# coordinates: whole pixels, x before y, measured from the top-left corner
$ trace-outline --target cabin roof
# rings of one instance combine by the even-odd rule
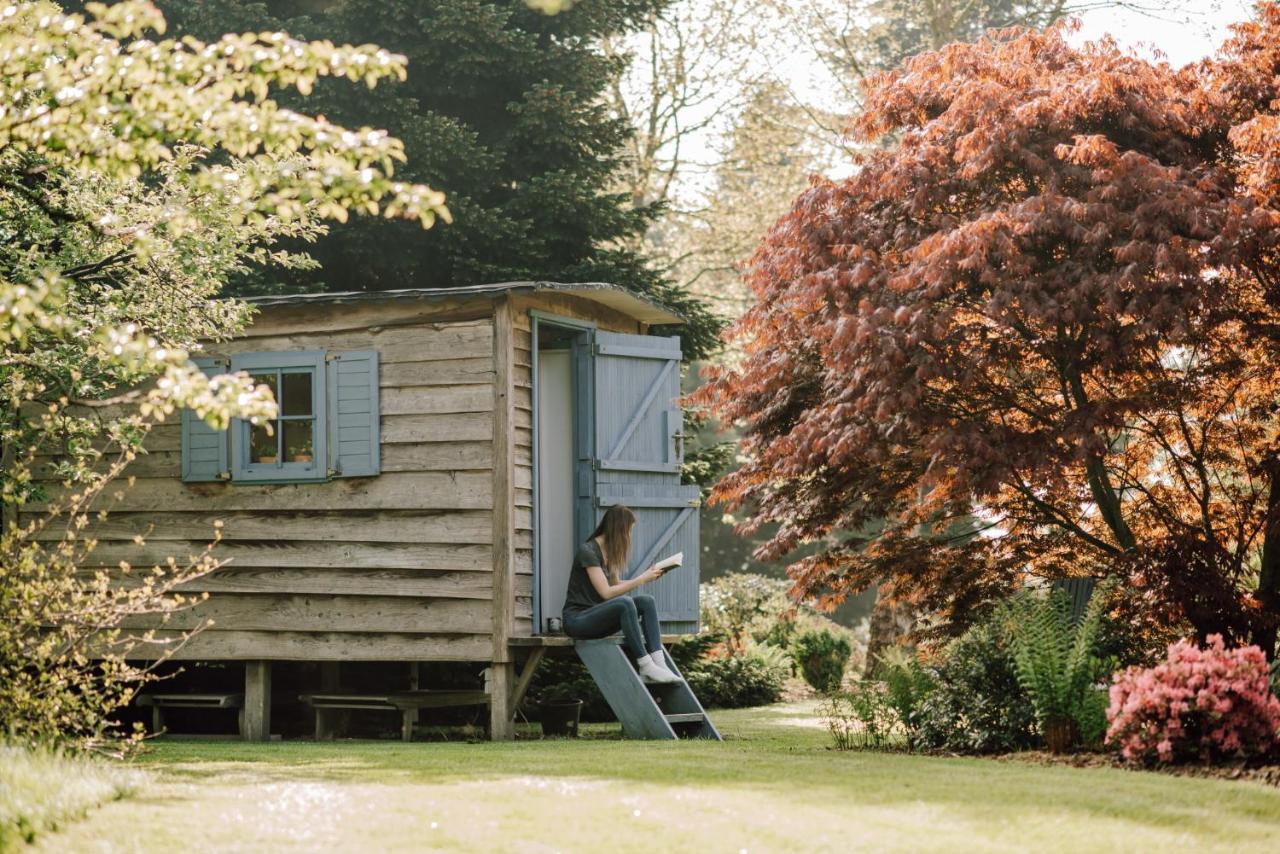
[[[250,297],[246,298],[248,302],[260,306],[295,305],[363,302],[394,300],[435,300],[471,296],[488,296],[503,293],[534,293],[543,292],[566,293],[596,302],[651,325],[669,325],[686,323],[682,316],[650,299],[613,284],[603,283],[564,283],[541,281],[525,281],[436,288],[421,288],[378,291],[364,291],[290,294]]]

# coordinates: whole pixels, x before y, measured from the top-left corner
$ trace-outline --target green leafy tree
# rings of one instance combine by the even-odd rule
[[[405,176],[449,189],[456,224],[425,233],[401,223],[361,219],[337,227],[313,251],[320,268],[241,277],[236,292],[327,290],[378,290],[518,280],[608,281],[654,297],[690,318],[689,327],[680,329],[687,356],[697,356],[714,348],[718,325],[699,302],[671,286],[628,246],[648,227],[656,209],[632,206],[630,194],[614,190],[631,127],[611,115],[602,96],[626,65],[624,56],[607,56],[597,48],[602,40],[639,28],[665,0],[592,0],[548,16],[519,0],[383,0],[373,3],[278,0],[245,4],[237,0],[169,1],[162,4],[179,30],[205,36],[228,27],[282,29],[308,38],[380,44],[409,57],[409,78],[371,93],[342,86],[318,85],[312,99],[323,114],[338,121],[371,120],[404,140],[409,159]]]
[[[302,42],[280,34],[226,36],[214,43],[154,38],[166,25],[155,6],[137,1],[87,7],[88,18],[62,14],[52,3],[21,3],[0,9],[0,371],[0,490],[4,508],[0,559],[0,732],[21,742],[58,741],[85,744],[103,736],[110,711],[126,701],[149,672],[131,661],[139,645],[157,640],[155,633],[122,628],[139,615],[154,623],[187,603],[177,588],[219,565],[208,550],[184,563],[86,574],[79,569],[94,546],[93,526],[109,508],[117,482],[152,427],[188,406],[217,427],[235,415],[255,420],[275,415],[270,393],[241,374],[208,380],[187,358],[201,339],[226,339],[247,320],[245,305],[215,299],[225,279],[252,263],[307,267],[309,259],[272,249],[278,239],[311,239],[352,210],[412,220],[418,229],[447,214],[441,193],[393,178],[392,165],[404,158],[401,144],[381,130],[349,129],[281,107],[269,94],[280,86],[307,92],[325,75],[373,84],[404,73],[404,60],[381,49]]]

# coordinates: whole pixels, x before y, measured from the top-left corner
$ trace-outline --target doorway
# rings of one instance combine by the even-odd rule
[[[593,329],[566,319],[543,316],[533,316],[534,477],[534,601],[534,634],[547,634],[549,618],[560,618],[574,553],[578,544],[590,533],[592,492],[591,464],[592,446],[588,418],[591,389],[590,355]]]

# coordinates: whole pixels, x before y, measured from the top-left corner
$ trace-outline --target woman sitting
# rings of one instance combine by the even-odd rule
[[[591,537],[577,549],[570,574],[562,617],[565,630],[570,637],[581,639],[603,638],[621,630],[642,679],[650,683],[680,682],[681,678],[666,668],[661,643],[661,632],[655,600],[651,595],[641,594],[631,597],[624,595],[661,577],[664,571],[652,566],[632,579],[620,580],[620,574],[628,565],[632,532],[636,519],[630,508],[615,504],[608,509]]]

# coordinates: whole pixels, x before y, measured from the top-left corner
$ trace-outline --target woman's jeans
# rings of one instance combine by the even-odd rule
[[[566,633],[573,638],[590,639],[606,637],[621,629],[626,643],[634,658],[638,658],[661,649],[661,632],[655,599],[646,593],[632,596],[621,596],[599,603],[584,610],[564,613],[563,620]]]

